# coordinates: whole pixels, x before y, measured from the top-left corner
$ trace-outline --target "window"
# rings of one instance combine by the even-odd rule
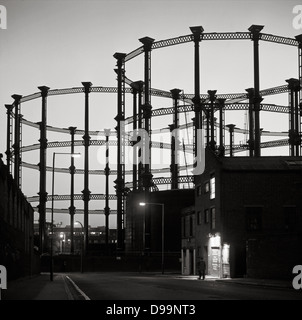
[[[197,224],[200,225],[202,220],[202,218],[201,211],[198,211],[197,214]]]
[[[204,212],[204,222],[205,224],[209,223],[209,209],[206,209]]]
[[[216,212],[215,208],[211,208],[211,229],[215,229],[216,227]]]
[[[246,207],[246,229],[251,232],[260,231],[262,228],[262,207]]]
[[[204,186],[205,193],[208,193],[210,190],[210,186],[209,182],[206,182]]]
[[[211,175],[210,182],[210,199],[214,199],[215,197],[215,176],[213,175]]]
[[[284,217],[285,228],[287,231],[291,231],[295,230],[295,227],[297,223],[297,213],[296,206],[285,206],[287,207],[283,207]]]
[[[197,196],[201,196],[202,192],[202,189],[200,185],[198,186],[197,187]]]

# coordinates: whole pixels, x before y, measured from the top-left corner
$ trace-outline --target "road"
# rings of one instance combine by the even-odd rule
[[[178,275],[173,275],[126,273],[86,273],[82,274],[78,273],[67,275],[85,295],[91,300],[302,300],[302,291],[289,288],[281,288],[232,283],[225,281],[216,281],[212,279],[202,280],[197,280],[196,277],[182,277]]]

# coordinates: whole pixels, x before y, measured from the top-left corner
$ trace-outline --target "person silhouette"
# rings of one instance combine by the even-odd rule
[[[202,256],[199,260],[198,265],[198,272],[199,278],[197,279],[201,280],[201,276],[203,280],[205,279],[205,275],[206,265],[204,260]]]

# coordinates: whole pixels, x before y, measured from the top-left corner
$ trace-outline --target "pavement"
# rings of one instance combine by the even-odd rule
[[[68,275],[63,273],[59,274],[54,274],[53,281],[50,281],[49,273],[42,273],[29,277],[21,278],[8,282],[6,290],[0,288],[0,300],[89,300],[85,293],[81,291]],[[293,289],[291,281],[264,279],[237,278],[229,279],[228,278],[220,279],[206,276],[205,280],[200,280],[198,281],[219,281],[247,285],[271,287],[287,289]],[[160,274],[151,274],[161,277],[169,277],[187,280],[197,280],[198,276],[174,274]]]

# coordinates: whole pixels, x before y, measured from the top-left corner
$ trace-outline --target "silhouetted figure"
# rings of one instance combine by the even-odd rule
[[[206,266],[205,262],[202,257],[201,257],[198,262],[198,268],[199,280],[200,280],[202,276],[203,281],[205,278],[205,274]]]

